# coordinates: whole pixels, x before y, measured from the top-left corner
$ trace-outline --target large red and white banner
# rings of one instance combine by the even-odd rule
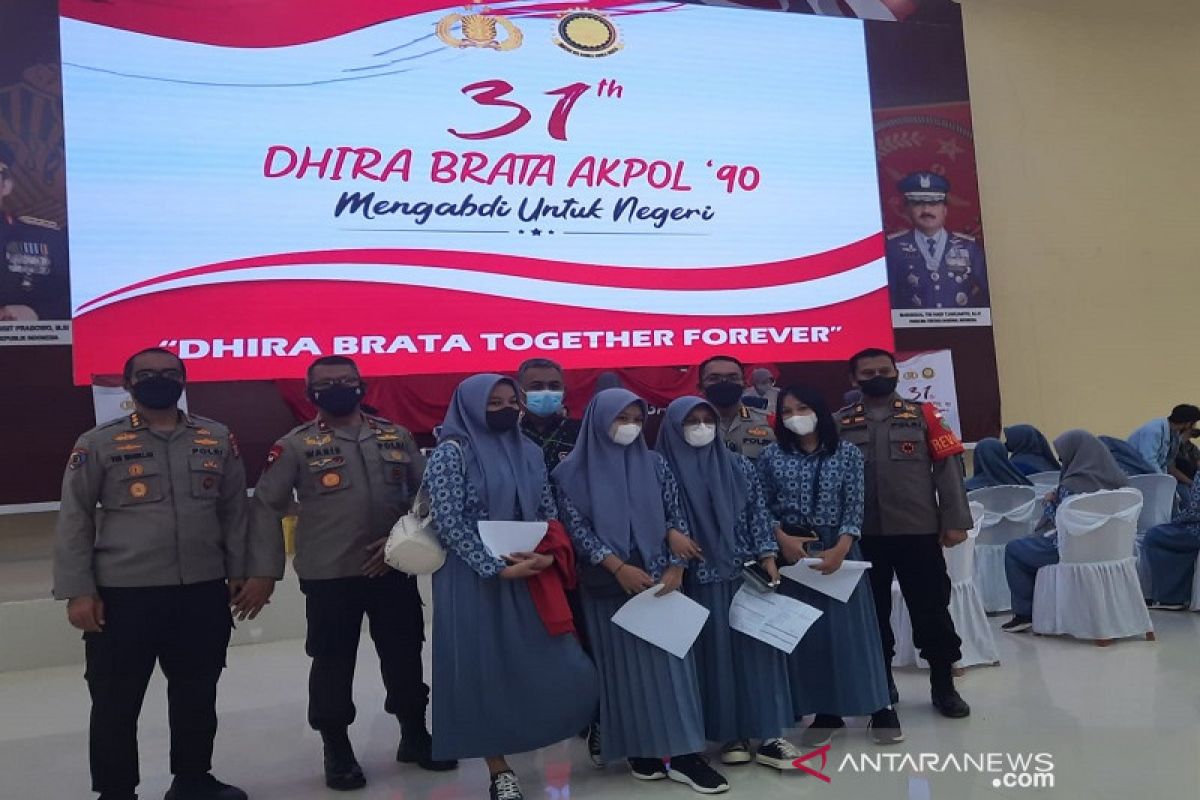
[[[64,0],[62,25],[76,382],[117,371],[130,351],[157,344],[176,349],[200,380],[292,377],[317,355],[350,354],[370,375],[510,370],[523,359],[541,354],[575,368],[693,364],[711,352],[734,352],[748,361],[838,360],[867,345],[890,346],[892,335],[862,22],[802,15],[771,15],[679,3],[517,2],[467,7],[428,2],[252,3],[212,9],[210,3]]]

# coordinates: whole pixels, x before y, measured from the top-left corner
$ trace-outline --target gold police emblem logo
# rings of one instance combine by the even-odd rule
[[[328,488],[335,488],[342,483],[342,478],[338,473],[330,471],[323,474],[320,479],[323,487]]]
[[[136,499],[144,498],[148,493],[148,487],[144,482],[138,481],[131,484],[129,488],[129,492],[132,497]]]
[[[561,15],[557,27],[557,35],[554,41],[557,46],[575,55],[585,57],[603,57],[612,55],[624,47],[618,29],[606,15],[599,12],[581,9],[575,9]]]
[[[926,380],[934,378],[936,374],[934,369],[929,367],[925,367],[922,372],[922,375]]]
[[[219,463],[215,460],[211,459],[207,459],[202,462],[202,467],[207,470],[218,470],[220,467]]]
[[[128,467],[128,475],[131,477],[139,477],[143,475],[145,471],[144,465],[134,463]]]
[[[326,445],[332,442],[332,436],[328,434],[322,434],[315,436],[308,436],[304,438],[304,444],[311,446],[321,446]]]
[[[523,33],[506,17],[493,15],[485,5],[475,12],[473,2],[465,7],[467,14],[452,13],[441,19],[436,28],[437,37],[448,46],[461,49],[470,48],[482,48],[500,51],[509,51],[519,48],[523,41]],[[456,24],[459,28],[462,36],[456,36],[453,31]],[[499,38],[500,29],[506,34],[502,42]]]

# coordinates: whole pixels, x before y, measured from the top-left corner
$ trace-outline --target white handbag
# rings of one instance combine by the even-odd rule
[[[437,537],[433,524],[430,500],[423,477],[410,511],[399,519],[392,528],[384,549],[384,559],[387,564],[398,571],[415,576],[435,573],[445,562],[446,554]],[[462,452],[462,446],[450,439],[453,444]]]

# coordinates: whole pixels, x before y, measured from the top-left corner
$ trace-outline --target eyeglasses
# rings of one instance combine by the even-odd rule
[[[324,380],[312,383],[309,388],[313,391],[319,392],[333,388],[335,386],[342,386],[352,388],[357,388],[361,387],[362,383],[361,379],[356,377],[349,377],[335,380]]]
[[[162,377],[179,382],[184,382],[184,374],[181,370],[170,368],[171,369],[157,370],[145,369],[136,371],[133,375],[135,382],[139,382],[157,377]]]

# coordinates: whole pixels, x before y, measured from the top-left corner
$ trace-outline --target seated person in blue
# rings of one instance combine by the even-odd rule
[[[1011,455],[1010,459],[1012,464],[1027,475],[1043,472],[1056,472],[1061,469],[1061,465],[1047,439],[1036,427],[1025,423],[1004,428],[1005,445]]]
[[[1058,563],[1059,556],[1057,535],[1053,528],[1058,506],[1070,496],[1127,487],[1127,478],[1102,442],[1090,433],[1077,429],[1066,432],[1055,440],[1054,445],[1062,460],[1062,472],[1059,485],[1048,497],[1046,512],[1034,535],[1009,542],[1005,549],[1005,571],[1012,599],[1013,618],[1002,626],[1003,630],[1014,633],[1024,632],[1032,628],[1032,605],[1037,571],[1042,567]]]
[[[1188,500],[1170,523],[1155,526],[1146,533],[1143,545],[1143,554],[1148,561],[1152,577],[1153,603],[1150,607],[1169,610],[1184,610],[1191,600],[1192,586],[1197,555],[1200,551],[1200,483],[1193,483]]]
[[[1025,473],[1011,463],[1005,445],[995,438],[990,437],[981,440],[976,444],[973,454],[973,475],[964,482],[964,488],[968,491],[997,486],[1018,485],[1031,486],[1032,484]]]

